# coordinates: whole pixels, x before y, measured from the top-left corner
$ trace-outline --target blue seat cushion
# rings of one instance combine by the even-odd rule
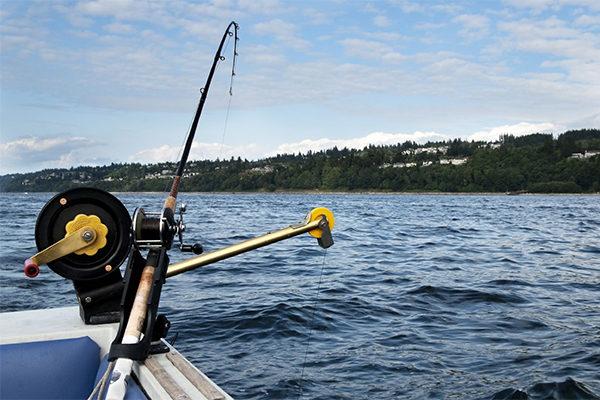
[[[88,337],[78,338],[0,345],[0,399],[85,399],[91,392],[100,362],[100,350],[98,345]]]

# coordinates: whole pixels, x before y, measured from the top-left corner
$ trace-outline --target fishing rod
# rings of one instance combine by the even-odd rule
[[[201,95],[195,115],[182,152],[169,194],[165,200],[163,209],[159,218],[140,209],[134,214],[133,224],[138,247],[147,247],[149,250],[146,262],[140,276],[128,317],[122,318],[119,332],[111,347],[109,355],[110,364],[101,383],[101,387],[110,379],[106,396],[107,400],[119,400],[124,398],[127,390],[127,380],[131,372],[137,349],[132,346],[140,342],[144,328],[154,324],[156,311],[151,309],[154,303],[158,306],[162,284],[165,280],[169,261],[167,252],[171,247],[176,233],[182,240],[183,222],[183,210],[179,222],[175,222],[174,215],[179,188],[198,125],[218,62],[226,58],[221,54],[227,37],[234,36],[234,43],[232,69],[232,78],[235,73],[235,60],[237,56],[238,24],[233,20],[226,28],[214,57],[205,85],[200,91]],[[154,292],[154,298],[149,305],[149,300]],[[104,394],[100,389],[99,398]],[[181,243],[181,250],[185,246]]]
[[[168,278],[265,246],[305,233],[315,237],[322,248],[333,246],[332,231],[335,221],[330,210],[320,207],[313,209],[302,222],[255,238],[204,254],[201,244],[188,245],[183,242],[185,204],[180,204],[176,221],[175,212],[180,185],[198,125],[218,62],[225,59],[222,54],[227,37],[234,37],[231,79],[229,91],[231,96],[237,54],[238,24],[232,21],[225,31],[216,52],[177,166],[170,190],[159,213],[136,208],[131,219],[125,206],[113,195],[100,189],[81,187],[59,193],[49,200],[39,213],[35,229],[35,240],[39,252],[25,261],[24,272],[31,279],[40,273],[39,265],[46,264],[56,273],[73,281],[79,305],[80,315],[85,324],[102,324],[119,322],[117,334],[108,353],[108,367],[89,398],[108,399],[123,399],[127,390],[127,384],[134,362],[142,362],[151,354],[170,351],[163,341],[167,334],[170,324],[166,316],[157,314],[162,287]],[[176,235],[179,239],[179,249],[184,252],[194,252],[196,256],[171,265],[168,254]],[[127,260],[124,277],[119,267]]]
[[[235,62],[238,55],[237,50],[237,43],[239,40],[238,34],[239,26],[234,20],[228,26],[221,40],[215,56],[204,87],[200,89],[201,95],[197,109],[188,135],[181,156],[172,184],[170,193],[165,201],[164,207],[175,211],[175,206],[181,180],[193,142],[199,120],[203,110],[204,106],[210,87],[217,65],[219,61],[224,61],[225,59],[221,54],[225,41],[228,36],[234,36],[234,42],[231,77],[235,77]],[[233,26],[233,32],[230,30]],[[230,95],[231,93],[231,84],[230,86]]]

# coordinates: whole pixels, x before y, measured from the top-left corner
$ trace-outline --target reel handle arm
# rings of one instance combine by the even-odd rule
[[[330,232],[334,225],[333,213],[327,209],[323,208],[316,208],[309,213],[305,222],[301,224],[295,225],[232,245],[222,249],[206,253],[202,255],[169,265],[166,275],[167,278],[229,258],[265,246],[306,233],[318,239],[320,245],[325,248],[330,247],[334,243]]]
[[[39,274],[39,266],[51,262],[85,248],[93,244],[98,236],[94,228],[90,226],[84,226],[79,229],[67,235],[62,239],[34,255],[26,260],[24,266],[24,271],[27,277],[33,278]]]

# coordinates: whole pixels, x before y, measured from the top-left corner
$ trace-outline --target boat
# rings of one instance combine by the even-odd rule
[[[332,211],[322,207],[312,209],[302,222],[217,250],[204,252],[202,244],[184,244],[186,206],[178,203],[179,188],[198,123],[217,63],[224,58],[221,54],[226,37],[232,37],[237,42],[238,23],[231,22],[225,32],[216,53],[176,170],[170,190],[158,212],[137,208],[131,216],[121,201],[112,194],[96,188],[80,187],[55,194],[39,212],[35,227],[35,239],[38,253],[24,260],[24,274],[34,280],[43,265],[74,284],[78,306],[59,308],[3,313],[1,318],[0,353],[0,399],[174,399],[232,399],[228,394],[198,369],[165,340],[170,326],[167,316],[158,313],[162,287],[173,277],[243,253],[306,233],[315,238],[322,248],[333,246],[332,231],[335,221]],[[170,263],[169,254],[177,239],[177,249],[196,255],[175,263]]]
[[[81,320],[77,306],[60,308],[2,313],[2,336],[0,340],[1,368],[0,399],[83,399],[88,398],[98,378],[107,368],[106,356],[118,329],[117,322],[98,325],[87,325]],[[160,344],[165,352],[150,355],[145,361],[134,365],[134,375],[129,381],[125,399],[196,399],[219,400],[233,399],[228,394],[194,366],[173,347],[162,339]]]

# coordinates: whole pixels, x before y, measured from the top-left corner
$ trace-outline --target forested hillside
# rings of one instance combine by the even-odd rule
[[[389,146],[370,146],[361,150],[337,149],[293,155],[282,155],[257,161],[239,159],[189,162],[182,186],[183,191],[265,191],[288,190],[367,191],[516,192],[600,192],[600,129],[582,129],[563,133],[555,138],[549,134],[535,134],[517,137],[505,136],[497,143],[474,142],[457,139],[443,142],[432,142],[422,145],[410,142]],[[112,191],[163,191],[168,187],[175,165],[171,163],[146,165],[134,164],[114,164],[98,167],[85,166],[68,169],[49,169],[33,173],[4,175],[0,177],[0,191],[58,191],[77,186],[93,186]]]

